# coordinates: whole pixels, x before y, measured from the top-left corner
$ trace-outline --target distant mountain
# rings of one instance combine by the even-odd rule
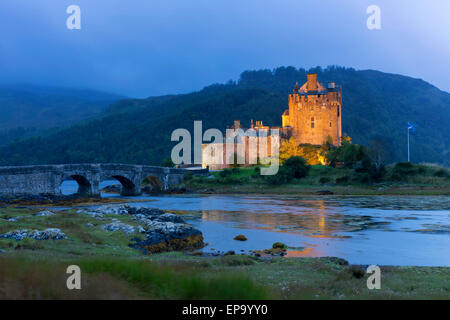
[[[1,140],[0,144],[4,144],[15,139],[35,134],[39,130],[70,125],[99,113],[106,109],[109,105],[124,97],[121,96],[92,90],[37,86],[27,85],[0,85],[0,136]]]
[[[350,135],[355,143],[370,144],[372,140],[383,141],[389,162],[406,160],[406,144],[407,122],[414,122],[418,130],[411,138],[411,157],[414,162],[432,162],[450,165],[449,147],[450,143],[450,94],[442,91],[422,80],[370,70],[360,71],[338,67],[316,68],[307,71],[290,67],[282,67],[275,70],[246,71],[242,73],[239,81],[213,85],[195,93],[140,99],[127,99],[119,101],[92,119],[41,137],[34,137],[13,143],[0,149],[0,164],[6,165],[49,163],[104,162],[159,164],[163,158],[169,157],[173,142],[169,141],[173,129],[182,128],[192,130],[194,120],[203,120],[203,129],[212,128],[224,129],[235,119],[240,119],[243,124],[248,124],[251,119],[260,120],[271,126],[281,126],[281,114],[287,107],[288,95],[297,81],[304,83],[308,72],[318,73],[318,80],[324,83],[334,82],[343,86],[343,131]]]

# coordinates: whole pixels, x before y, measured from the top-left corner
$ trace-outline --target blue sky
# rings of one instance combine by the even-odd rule
[[[421,78],[446,91],[450,91],[450,1],[445,0],[257,0],[65,0],[1,0],[0,8],[0,83],[25,83],[98,89],[137,97],[194,91],[212,83],[236,80],[242,71],[250,69],[274,68],[280,66],[311,67],[316,66],[339,65],[361,69],[373,69]],[[82,15],[82,30],[70,30],[66,29],[67,7],[73,4],[80,6]],[[367,6],[377,4],[381,9],[382,29],[370,31],[366,28]]]

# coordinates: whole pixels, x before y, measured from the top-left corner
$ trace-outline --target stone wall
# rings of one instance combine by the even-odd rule
[[[149,176],[155,176],[160,180],[165,191],[172,186],[181,183],[187,170],[182,169],[120,164],[69,164],[64,165],[27,166],[21,167],[0,167],[0,195],[14,196],[21,195],[34,195],[47,194],[56,195],[60,194],[60,187],[63,181],[72,179],[76,181],[79,186],[78,193],[86,196],[98,196],[100,193],[99,186],[102,181],[116,179],[122,184],[122,195],[137,195],[141,194],[141,184],[144,179]]]

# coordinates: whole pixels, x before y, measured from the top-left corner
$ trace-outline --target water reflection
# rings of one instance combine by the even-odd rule
[[[450,266],[450,197],[440,196],[381,196],[359,197],[321,197],[201,195],[143,196],[137,198],[149,202],[130,203],[134,205],[153,207],[184,214],[185,218],[202,232],[208,245],[203,251],[224,251],[233,250],[237,253],[270,248],[274,242],[280,241],[292,248],[288,252],[288,256],[337,256],[348,260],[352,263],[388,265],[407,265]],[[249,240],[242,242],[232,240],[237,234],[244,234]],[[121,197],[118,195],[104,194],[105,197]]]
[[[329,197],[325,198],[304,197],[300,198],[280,196],[199,196],[173,196],[151,197],[154,201],[147,206],[188,213],[188,220],[204,233],[206,240],[209,244],[205,250],[215,249],[223,251],[232,250],[243,252],[250,250],[270,248],[273,242],[281,241],[296,249],[289,250],[288,256],[336,256],[348,259],[351,263],[374,264],[413,265],[450,265],[450,254],[449,197]],[[234,236],[242,233],[249,239],[245,242],[233,241]]]

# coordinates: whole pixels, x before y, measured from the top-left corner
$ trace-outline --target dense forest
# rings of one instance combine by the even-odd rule
[[[236,119],[240,119],[243,124],[249,124],[251,119],[263,121],[266,125],[281,126],[281,113],[287,108],[288,95],[297,81],[301,84],[306,81],[306,73],[311,72],[318,73],[318,78],[322,83],[333,82],[343,86],[343,131],[351,137],[354,143],[369,145],[375,140],[385,148],[387,162],[406,160],[406,145],[407,123],[412,121],[418,129],[411,137],[411,159],[415,162],[433,162],[449,165],[450,94],[442,91],[423,80],[370,70],[360,71],[341,67],[315,68],[310,70],[283,67],[273,70],[244,71],[238,81],[212,85],[200,91],[188,94],[153,97],[146,99],[122,99],[95,117],[64,129],[51,131],[4,146],[0,151],[0,165],[13,165],[55,163],[114,162],[145,164],[160,164],[163,159],[170,156],[170,152],[175,143],[170,141],[172,130],[180,128],[192,129],[194,120],[203,120],[203,130],[210,128],[224,129]]]
[[[77,89],[27,85],[2,85],[0,88],[0,145],[4,145],[15,140],[32,136],[38,134],[39,131],[57,127],[64,127],[73,124],[97,114],[105,110],[108,106],[117,101],[124,98],[123,96],[85,89]]]

